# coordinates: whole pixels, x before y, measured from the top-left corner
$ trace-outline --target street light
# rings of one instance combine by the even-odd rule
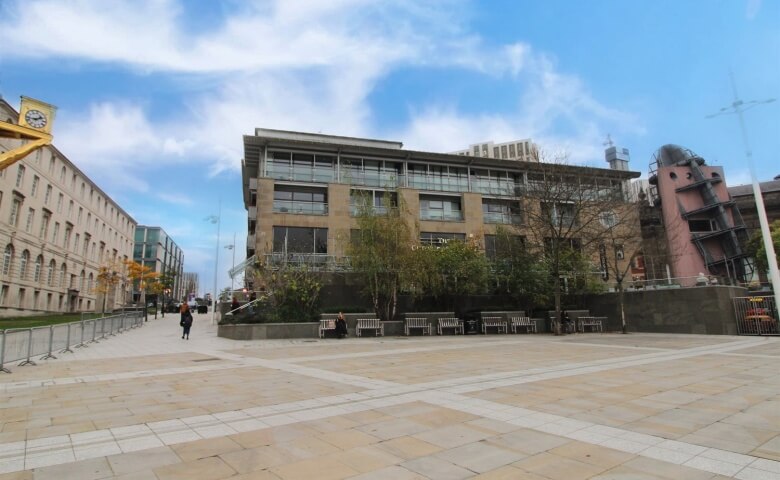
[[[205,220],[217,225],[217,238],[215,250],[215,262],[214,285],[214,293],[212,299],[212,324],[216,324],[216,315],[215,317],[218,296],[217,291],[218,262],[220,235],[221,200],[220,198],[218,206],[218,214],[208,216]]]
[[[749,145],[748,138],[743,116],[743,112],[758,105],[772,103],[776,99],[755,100],[744,102],[739,99],[733,74],[729,72],[735,100],[728,106],[722,108],[717,112],[706,117],[711,118],[726,114],[737,114],[743,139],[747,161],[751,176],[754,197],[760,224],[763,242],[768,262],[775,301],[780,303],[780,275],[778,271],[777,260],[771,236],[762,194],[755,172],[752,157],[752,152]]]
[[[231,279],[231,296],[234,289],[234,279],[232,271],[235,267],[235,246],[236,234],[234,233],[233,243],[229,245],[226,245],[224,248],[231,250],[232,250],[232,258]]]

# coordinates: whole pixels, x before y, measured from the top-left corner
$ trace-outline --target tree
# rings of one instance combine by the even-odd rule
[[[358,197],[356,222],[358,228],[347,249],[353,271],[357,273],[367,295],[371,298],[375,313],[381,320],[391,320],[395,317],[399,290],[409,256],[412,251],[411,229],[403,218],[401,213],[405,207],[400,196],[396,194],[397,204],[393,204],[390,195],[385,196],[383,209],[374,209],[369,197]]]
[[[457,314],[464,296],[483,292],[487,283],[488,273],[488,262],[477,245],[457,240],[451,240],[439,246],[429,245],[417,246],[409,256],[409,265],[402,270],[408,272],[404,277],[404,283],[409,286],[409,290],[416,296],[428,294],[436,298],[444,298],[448,308],[452,308]]]
[[[506,228],[498,226],[495,233],[494,255],[492,259],[492,265],[496,281],[500,291],[503,291],[512,296],[517,303],[523,305],[526,311],[530,311],[534,308],[549,302],[552,285],[544,257],[535,254],[526,247],[525,237],[514,235]]]
[[[172,269],[168,269],[159,276],[158,281],[160,285],[159,292],[163,295],[162,302],[162,316],[164,319],[165,311],[165,293],[171,291],[175,283],[176,278],[178,274]]]
[[[152,283],[151,281],[155,280],[159,277],[158,273],[153,271],[152,268],[130,260],[126,260],[124,261],[127,271],[127,275],[134,283],[138,281],[138,287],[141,292],[141,302],[145,309],[146,305],[146,288]]]
[[[756,268],[763,272],[767,272],[769,268],[766,250],[763,241],[762,233],[759,229],[752,235],[747,247],[747,250],[755,260]],[[770,226],[770,233],[776,254],[777,261],[780,262],[780,238],[780,220],[775,220]]]
[[[267,299],[270,304],[270,320],[282,322],[308,321],[315,319],[319,312],[321,283],[314,272],[309,269],[307,265],[299,265],[288,263],[284,263],[277,266],[259,264],[253,267],[255,278],[260,279],[270,294]]]
[[[109,261],[109,262],[99,266],[97,276],[95,287],[95,292],[102,295],[101,312],[105,314],[107,305],[107,300],[110,293],[114,291],[117,284],[122,280],[124,265],[118,262]]]
[[[581,167],[573,168],[568,165],[566,155],[547,157],[540,151],[539,161],[528,175],[528,183],[516,192],[523,206],[524,221],[516,227],[531,234],[530,250],[544,257],[551,279],[556,316],[553,322],[553,331],[560,335],[560,319],[562,286],[561,277],[572,274],[571,267],[582,264],[583,254],[586,259],[597,257],[599,245],[604,243],[610,229],[605,229],[604,222],[608,222],[615,227],[627,224],[623,208],[626,204],[623,186],[625,179],[602,169],[585,168]],[[633,233],[638,234],[638,223]]]

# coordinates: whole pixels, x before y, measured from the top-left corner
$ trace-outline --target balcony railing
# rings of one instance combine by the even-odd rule
[[[288,213],[297,214],[320,215],[328,215],[328,203],[323,203],[307,202],[283,200],[274,200],[273,209],[274,213]]]
[[[472,180],[471,186],[473,192],[493,195],[510,196],[514,196],[520,194],[523,190],[524,185],[506,182],[496,182],[488,181]]]
[[[354,185],[372,186],[374,187],[393,188],[399,186],[403,186],[403,176],[396,173],[384,172],[377,173],[363,172],[357,172],[346,169],[341,171],[342,182]]]
[[[436,210],[428,210],[420,209],[420,220],[431,220],[454,221],[463,221],[463,215],[462,211],[456,210],[452,211]]]
[[[388,212],[388,208],[384,206],[373,206],[371,209],[372,213],[376,215],[383,215]],[[360,207],[356,205],[350,205],[350,216],[357,216],[360,212]]]
[[[408,186],[419,190],[438,191],[461,192],[468,192],[468,182],[466,178],[456,177],[446,177],[431,175],[412,174],[408,176]]]
[[[334,171],[331,169],[323,169],[292,167],[276,167],[269,164],[267,171],[268,176],[275,179],[319,183],[329,183],[334,181]]]
[[[349,270],[349,257],[336,257],[332,255],[325,254],[303,253],[287,253],[278,252],[264,255],[266,265],[275,268],[290,265],[300,267],[305,267],[312,270],[327,271],[342,271]]]
[[[506,224],[518,224],[522,223],[522,215],[518,214],[513,214],[497,212],[483,212],[483,223]]]

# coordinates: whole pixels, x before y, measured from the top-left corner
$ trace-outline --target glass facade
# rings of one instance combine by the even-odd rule
[[[323,228],[293,227],[277,226],[273,226],[273,252],[287,254],[327,254],[327,242],[328,228]]]
[[[425,195],[420,195],[420,220],[427,220],[463,221],[463,214],[461,206],[461,198],[459,197]]]

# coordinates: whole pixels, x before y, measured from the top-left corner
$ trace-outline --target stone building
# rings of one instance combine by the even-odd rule
[[[4,250],[0,273],[0,316],[11,316],[50,312],[75,312],[100,310],[104,303],[109,311],[129,301],[129,283],[121,276],[122,262],[132,258],[136,221],[93,182],[54,145],[37,149],[21,160],[0,171],[0,249]],[[20,113],[0,98],[0,120],[16,124]],[[0,153],[20,146],[22,140],[0,136]],[[105,285],[98,280],[101,267],[105,268],[111,278]]]
[[[525,187],[540,182],[545,164],[535,161],[405,150],[400,142],[263,129],[256,129],[255,134],[244,137],[245,156],[242,167],[244,203],[248,211],[247,258],[268,264],[279,262],[303,262],[324,270],[346,269],[345,252],[356,224],[355,216],[359,199],[368,197],[376,209],[384,208],[386,198],[400,195],[406,207],[409,225],[414,225],[420,243],[433,244],[455,239],[477,241],[489,253],[494,244],[497,225],[522,224],[523,213],[521,201]],[[597,183],[603,191],[622,192],[626,182],[640,174],[630,171],[566,166],[563,178],[579,181],[587,175],[588,181]],[[558,205],[559,215],[567,215]]]

